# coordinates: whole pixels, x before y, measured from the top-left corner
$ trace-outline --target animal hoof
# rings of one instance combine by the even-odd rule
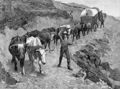
[[[74,69],[71,68],[67,68],[72,71]]]
[[[62,66],[58,64],[57,67],[61,67]]]
[[[25,73],[21,72],[22,75],[25,75]]]
[[[18,70],[17,68],[14,69],[16,73]]]

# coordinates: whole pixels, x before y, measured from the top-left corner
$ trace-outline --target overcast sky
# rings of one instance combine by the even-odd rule
[[[105,12],[110,15],[112,15],[116,17],[120,17],[120,0],[57,0],[55,1],[59,1],[67,3],[74,2],[75,3],[82,4],[93,7],[96,6],[94,7],[98,7]]]

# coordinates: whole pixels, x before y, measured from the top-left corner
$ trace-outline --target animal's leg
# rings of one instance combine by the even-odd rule
[[[80,31],[79,33],[79,40],[80,38]]]
[[[27,51],[29,59],[30,60],[30,64],[33,64],[33,59],[32,52],[29,51],[28,53]]]
[[[16,58],[14,56],[14,70],[17,71],[18,71]]]
[[[94,27],[94,32],[96,32],[97,28],[95,24]]]
[[[104,22],[103,20],[102,25],[104,28]]]
[[[15,60],[15,56],[12,56],[11,64],[12,62],[13,64]]]
[[[86,31],[83,31],[83,36],[85,36]]]
[[[45,41],[44,47],[45,45],[45,50],[47,47],[47,43]]]
[[[20,60],[21,74],[24,75],[25,75],[24,63],[24,58]]]
[[[55,43],[55,41],[56,37],[54,35],[53,39],[54,41],[54,45]]]
[[[84,28],[82,32],[83,36],[85,36],[85,33]]]
[[[80,39],[79,38],[79,34],[76,35],[76,40]]]
[[[69,38],[69,34],[67,34],[67,41]]]
[[[49,53],[51,50],[50,45],[50,41],[48,41],[48,43]]]
[[[62,36],[63,40],[65,39],[65,35]]]
[[[74,40],[74,36],[73,34],[72,41],[73,43]]]
[[[87,36],[89,33],[90,29],[88,27],[87,32]]]
[[[38,63],[39,67],[39,72],[42,73],[41,61],[39,59]]]
[[[58,39],[56,37],[55,42],[55,43],[57,47],[57,43]]]

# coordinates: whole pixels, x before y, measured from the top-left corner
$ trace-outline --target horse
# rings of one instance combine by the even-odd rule
[[[104,22],[107,15],[105,13],[102,13],[102,10],[101,11],[98,11],[98,13],[93,17],[93,21],[94,19],[97,19],[97,21],[99,21],[100,22],[100,29],[102,26],[104,27]],[[97,24],[97,25],[99,25]],[[97,27],[98,27],[98,26]]]
[[[79,39],[80,37],[80,33],[83,32],[82,29],[81,24],[79,23],[75,24],[73,25],[75,25],[73,29],[72,31],[71,29],[72,32],[73,37],[72,35],[72,41],[74,41],[74,38]]]
[[[104,23],[107,16],[107,14],[106,13],[102,13],[101,11],[100,15],[100,19],[101,23],[100,24],[100,28],[104,27]]]
[[[32,64],[33,67],[35,61],[37,61],[37,63],[39,66],[39,72],[42,73],[41,68],[41,64],[45,65],[46,64],[46,60],[45,55],[46,57],[46,51],[44,47],[43,47],[39,38],[40,37],[36,37],[30,36],[32,37],[28,37],[26,41],[27,47],[27,52],[30,60]],[[37,59],[38,58],[40,59]]]
[[[18,71],[17,64],[17,62],[16,57],[20,63],[20,66],[22,70],[21,71],[22,75],[26,74],[25,73],[24,65],[25,57],[26,49],[26,45],[24,41],[20,39],[22,38],[20,36],[16,36],[12,38],[10,44],[9,45],[9,49],[8,47],[10,54],[11,52],[12,58],[11,63],[14,63],[14,70],[17,71]]]

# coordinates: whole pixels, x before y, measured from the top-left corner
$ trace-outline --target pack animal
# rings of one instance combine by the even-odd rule
[[[24,69],[25,53],[26,53],[26,45],[23,40],[23,42],[20,36],[16,36],[12,38],[10,44],[9,44],[9,48],[8,49],[9,49],[9,51],[11,54],[12,55],[12,61],[11,62],[14,63],[14,69],[16,71],[19,69],[17,68],[17,59],[18,59],[18,61],[20,62],[20,66],[22,70],[21,70],[21,72],[23,75],[25,74],[25,69]],[[17,59],[16,58],[17,58]]]
[[[45,60],[46,54],[46,52],[40,41],[41,40],[37,37],[36,37],[30,36],[32,37],[27,38],[26,45],[27,43],[27,51],[29,58],[32,63],[32,67],[34,63],[37,59],[37,65],[38,63],[39,67],[39,72],[41,73],[42,72],[41,69],[41,63],[44,64],[46,64],[46,58]],[[38,59],[36,58],[40,58]]]

